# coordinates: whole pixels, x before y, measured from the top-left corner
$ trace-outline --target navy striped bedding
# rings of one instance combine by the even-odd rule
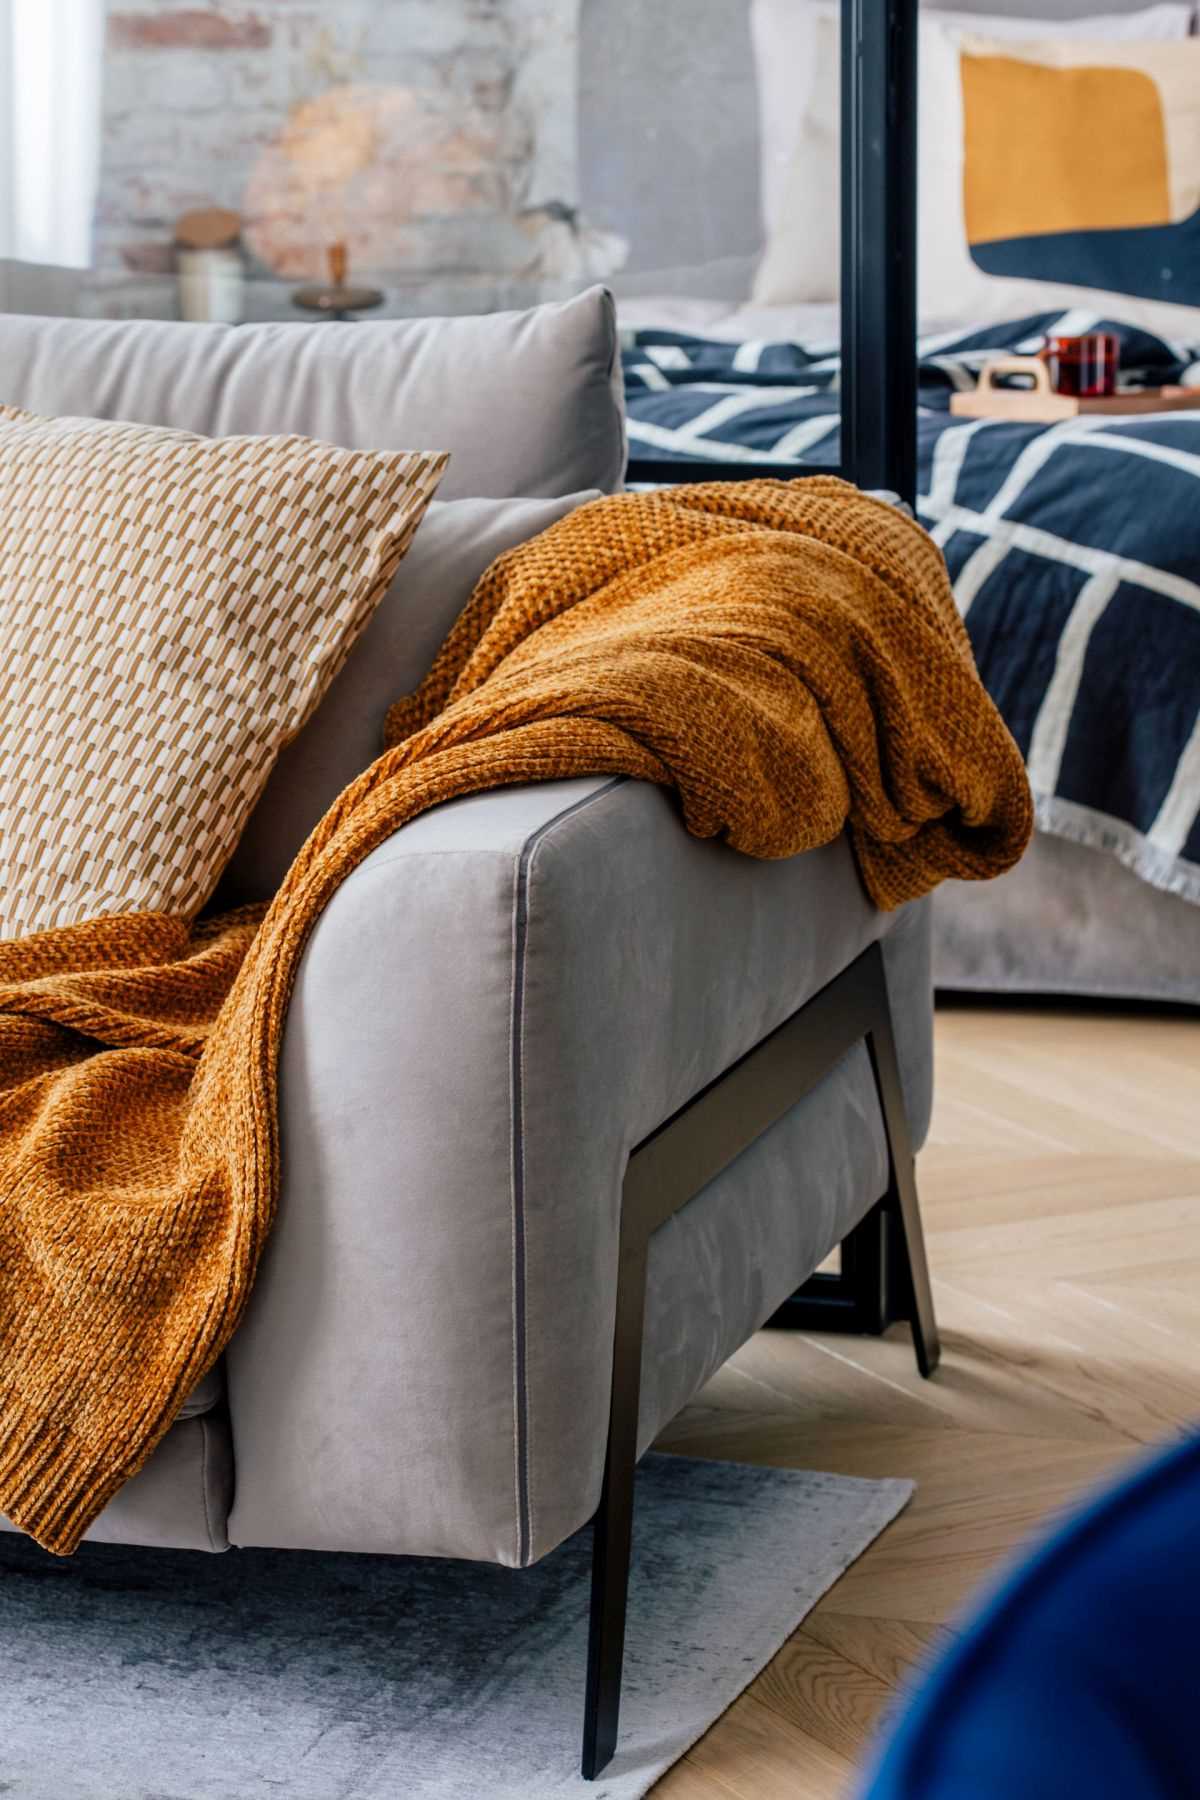
[[[944,551],[983,679],[1026,756],[1041,830],[1110,852],[1154,886],[1200,904],[1200,412],[1132,416],[1092,415],[1048,426],[957,419],[948,413],[951,392],[973,385],[980,363],[998,350],[1033,350],[1063,316],[1045,315],[1009,325],[924,339],[920,345],[919,516]],[[631,333],[623,351],[631,455],[701,465],[706,460],[777,461],[784,476],[801,460],[837,463],[837,347],[780,342],[725,343],[662,330]],[[1200,386],[1200,346],[1174,345],[1119,324],[1097,320],[1122,338],[1123,381],[1156,385],[1182,380]]]

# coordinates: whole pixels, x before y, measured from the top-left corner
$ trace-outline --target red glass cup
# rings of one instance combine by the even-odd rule
[[[1040,354],[1047,366],[1051,386],[1057,393],[1082,398],[1106,397],[1115,394],[1119,361],[1119,340],[1114,333],[1099,331],[1076,336],[1048,336]]]

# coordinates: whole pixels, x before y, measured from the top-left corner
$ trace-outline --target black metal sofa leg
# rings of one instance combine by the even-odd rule
[[[590,1781],[610,1762],[617,1744],[631,1547],[648,1252],[652,1233],[814,1087],[852,1045],[865,1039],[885,1130],[889,1167],[887,1192],[843,1242],[841,1272],[815,1275],[781,1307],[770,1323],[807,1329],[842,1329],[877,1334],[898,1318],[910,1321],[919,1372],[928,1377],[937,1365],[940,1351],[915,1183],[914,1162],[897,1060],[882,952],[875,944],[795,1015],[633,1151],[623,1185],[610,1414],[600,1505],[593,1522],[593,1557],[582,1775]]]
[[[593,1556],[585,1714],[581,1768],[584,1779],[593,1779],[611,1760],[617,1743],[631,1547],[648,1243],[640,1234],[623,1249],[619,1271],[614,1346],[612,1399],[601,1498],[593,1525]]]
[[[899,1286],[898,1315],[910,1321],[917,1364],[923,1378],[931,1376],[940,1359],[940,1340],[936,1321],[915,1178],[915,1166],[884,979],[880,1017],[866,1039],[875,1085],[883,1114],[889,1161],[889,1186],[879,1208],[885,1232],[885,1270],[891,1274],[893,1288]]]
[[[919,1372],[930,1377],[940,1359],[940,1343],[934,1310],[915,1177],[915,1168],[886,991],[883,985],[874,1023],[865,1038],[884,1124],[888,1158],[888,1187],[883,1197],[841,1243],[839,1272],[817,1272],[769,1320],[771,1326],[798,1330],[851,1332],[857,1335],[880,1335],[898,1321],[910,1322]]]

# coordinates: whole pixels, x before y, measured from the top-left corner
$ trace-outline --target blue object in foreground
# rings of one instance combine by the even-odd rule
[[[1008,1579],[912,1695],[890,1735],[862,1800],[1159,1800],[1200,1795],[1200,1755],[1196,1717],[1200,1691],[1200,1436],[1189,1436],[1070,1519]]]

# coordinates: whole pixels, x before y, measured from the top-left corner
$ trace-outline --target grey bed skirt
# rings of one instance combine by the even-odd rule
[[[1200,1004],[1200,907],[1149,886],[1108,854],[1039,832],[1017,868],[989,883],[946,882],[934,895],[934,977],[939,990],[1077,996]]]

